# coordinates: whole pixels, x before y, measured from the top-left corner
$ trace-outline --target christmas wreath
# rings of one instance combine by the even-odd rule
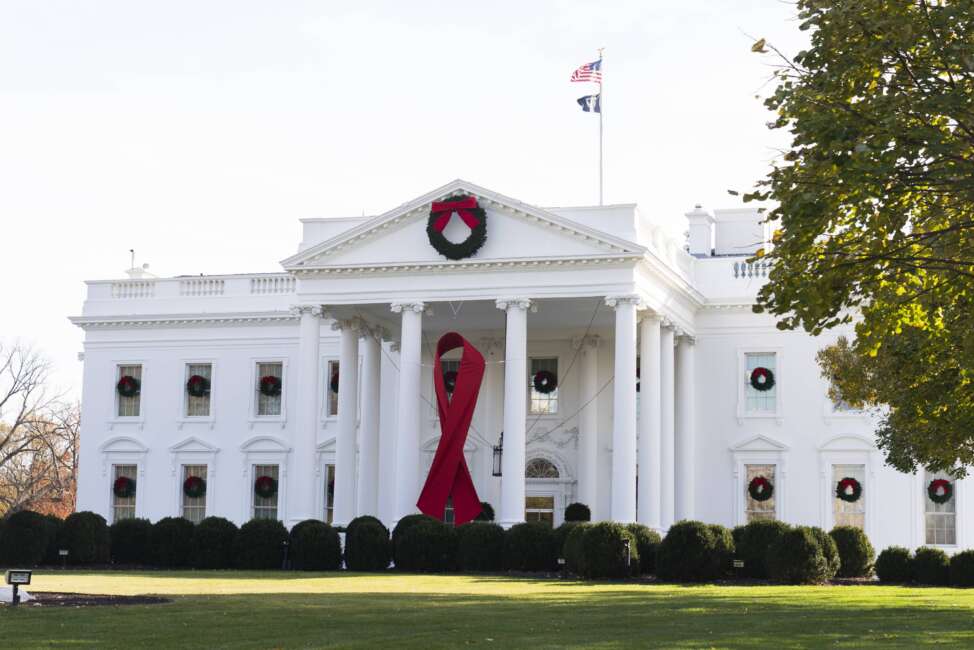
[[[200,375],[194,374],[188,380],[186,386],[188,394],[194,397],[204,397],[210,394],[210,380]]]
[[[124,375],[119,380],[116,388],[120,396],[125,397],[134,397],[140,393],[140,381],[135,377],[128,375]]]
[[[114,481],[113,488],[114,495],[120,498],[128,498],[134,496],[136,489],[136,481],[130,477],[121,476]]]
[[[473,256],[484,244],[486,240],[487,215],[484,209],[478,207],[476,198],[472,196],[452,197],[443,202],[433,202],[426,229],[430,244],[441,254],[448,259],[457,260]],[[470,234],[464,241],[457,243],[450,242],[442,233],[450,221],[455,211],[470,229]]]
[[[763,367],[757,367],[750,373],[750,384],[755,390],[762,391],[767,391],[774,387],[775,383],[774,373],[770,369]]]
[[[271,375],[261,377],[259,384],[260,393],[266,396],[273,397],[281,395],[282,389],[282,383],[281,378]]]
[[[533,386],[535,391],[542,394],[551,394],[557,387],[557,378],[554,373],[546,370],[541,370],[536,372],[533,378]]]
[[[928,484],[927,491],[929,499],[937,504],[941,504],[945,503],[951,499],[953,494],[953,487],[951,483],[944,479],[934,479]]]
[[[278,490],[278,481],[270,476],[262,475],[255,480],[254,489],[256,495],[262,498],[269,498],[274,496]]]
[[[861,498],[862,492],[862,485],[857,479],[850,477],[845,477],[838,481],[836,488],[836,497],[841,500],[851,503],[857,502]]]
[[[774,491],[774,487],[770,480],[762,476],[757,476],[751,480],[748,486],[748,492],[751,498],[756,501],[761,502],[769,500],[773,495]]]
[[[338,394],[339,390],[339,372],[336,371],[332,376],[330,380],[329,387],[332,393]]]
[[[198,498],[204,496],[206,492],[206,480],[198,476],[188,476],[183,483],[183,491],[186,496],[190,498]]]
[[[452,394],[455,388],[458,375],[458,371],[451,370],[444,373],[443,378],[444,382],[444,386],[447,393]]]

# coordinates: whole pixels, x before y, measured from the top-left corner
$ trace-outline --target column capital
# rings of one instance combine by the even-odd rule
[[[583,348],[594,349],[598,349],[600,346],[601,340],[598,335],[587,335],[585,336],[581,336],[573,337],[572,342],[572,347],[575,351]]]
[[[661,324],[662,328],[676,331],[677,329],[676,324],[671,320],[663,316]]]
[[[695,345],[696,341],[695,337],[682,330],[677,330],[676,335],[677,343],[680,344]]]
[[[401,302],[393,302],[390,307],[392,312],[399,313],[410,311],[417,313],[422,313],[426,308],[426,304],[421,301],[403,301]]]
[[[518,309],[525,310],[529,309],[532,305],[531,299],[519,297],[512,297],[506,298],[497,299],[495,303],[497,308],[504,311],[507,311],[511,309]]]
[[[605,296],[605,304],[612,308],[616,308],[621,305],[627,304],[637,306],[640,304],[641,300],[637,294],[624,294],[620,295]]]
[[[660,323],[664,320],[662,315],[648,308],[637,310],[637,322],[644,322],[644,321]]]
[[[367,332],[368,328],[362,319],[357,317],[346,319],[334,319],[331,325],[331,329],[334,331],[349,330],[355,331],[357,333]]]
[[[297,316],[310,315],[319,318],[324,314],[321,305],[314,305],[300,304],[290,306],[289,310],[293,315]]]

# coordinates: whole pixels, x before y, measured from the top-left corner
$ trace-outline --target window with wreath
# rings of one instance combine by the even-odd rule
[[[744,379],[745,411],[752,413],[774,413],[777,409],[777,402],[778,380],[776,362],[776,353],[746,353],[745,358],[745,375]]]
[[[210,414],[211,396],[212,364],[208,363],[186,364],[186,409],[185,416],[190,417],[208,417]]]
[[[776,520],[776,504],[777,492],[775,464],[746,464],[745,469],[746,480],[744,485],[745,495],[745,514],[747,523],[760,520]]]
[[[864,489],[865,483],[865,464],[837,464],[832,466],[832,482],[830,487],[832,494],[833,522],[835,526],[849,526],[865,529],[866,490]]]
[[[112,521],[120,521],[124,519],[134,518],[136,514],[137,464],[117,464],[112,466],[112,483],[111,487],[112,493]]]
[[[954,479],[946,473],[925,471],[925,478],[923,486],[925,507],[925,543],[935,545],[953,545],[957,544],[956,535],[956,497],[954,493],[955,483]],[[944,483],[933,483],[941,481],[946,482],[947,487],[937,488]],[[935,486],[931,491],[931,484]]]
[[[531,358],[530,363],[530,373],[528,378],[529,390],[529,413],[537,415],[552,415],[558,413],[558,358]]]
[[[279,416],[282,412],[283,373],[283,362],[259,362],[257,366],[257,416]]]
[[[194,523],[200,523],[206,516],[207,465],[194,464],[182,465],[182,517]]]
[[[117,417],[140,417],[141,397],[142,365],[137,364],[118,365],[116,378],[117,412]]]
[[[254,483],[251,487],[253,494],[253,509],[252,516],[256,519],[278,519],[279,475],[279,466],[275,464],[260,464],[253,466]]]
[[[325,523],[332,524],[334,516],[335,494],[335,464],[325,464],[325,471],[324,500],[324,519]]]
[[[339,369],[339,360],[329,360],[327,366],[327,417],[334,417],[338,415],[338,390],[340,378]]]

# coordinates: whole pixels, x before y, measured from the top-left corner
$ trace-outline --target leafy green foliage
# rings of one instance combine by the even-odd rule
[[[593,525],[586,522],[573,522],[565,538],[562,550],[562,554],[566,561],[567,570],[577,575],[584,575],[586,569],[585,562],[586,558],[583,552],[583,548],[582,544],[585,536],[585,531]]]
[[[411,514],[403,517],[398,521],[392,532],[391,539],[393,562],[399,567],[398,551],[402,537],[409,528],[422,522],[429,521],[439,521],[424,514]]]
[[[355,571],[381,571],[389,568],[392,552],[392,546],[388,530],[378,519],[368,516],[361,516],[351,521],[346,530],[344,557],[347,569]]]
[[[293,568],[308,571],[332,571],[337,570],[341,567],[342,555],[339,534],[329,525],[319,520],[309,519],[300,522],[293,527],[290,534],[290,557]]]
[[[966,550],[952,556],[950,560],[949,573],[950,584],[953,586],[964,587],[970,587],[974,586],[974,550]]]
[[[241,526],[234,541],[233,551],[236,567],[244,569],[280,569],[283,563],[284,544],[289,538],[288,531],[280,521],[269,519],[252,519]]]
[[[581,541],[581,551],[584,556],[582,575],[587,578],[622,578],[639,574],[640,567],[638,546],[634,535],[622,524],[611,522],[601,522],[585,527]]]
[[[906,583],[914,580],[913,559],[911,552],[904,547],[892,546],[883,550],[878,557],[875,564],[875,572],[880,581],[884,583]]]
[[[457,562],[459,570],[466,571],[501,571],[504,567],[505,534],[502,527],[492,522],[482,522],[476,521],[457,527],[458,543]]]
[[[64,546],[69,552],[69,562],[73,564],[100,564],[108,562],[110,553],[110,535],[106,521],[101,515],[88,511],[73,513],[66,518],[62,530]]]
[[[835,552],[836,563],[831,563],[823,547],[823,538],[828,540],[832,551],[836,550],[834,544],[827,534],[819,535],[810,527],[799,526],[791,528],[784,532],[770,549],[769,566],[771,577],[777,581],[794,584],[817,584],[826,582],[834,576],[838,561],[838,554]]]
[[[634,535],[639,556],[639,573],[644,574],[651,574],[655,573],[656,567],[656,556],[661,539],[661,536],[655,531],[643,525],[637,523],[627,524],[626,528]]]
[[[658,548],[656,564],[657,575],[661,580],[684,581],[703,581],[717,579],[722,573],[722,552],[718,547],[718,541],[712,528],[707,524],[697,521],[681,521],[671,526]]]
[[[829,533],[836,545],[840,559],[840,567],[837,575],[841,577],[867,577],[872,573],[875,556],[875,552],[872,545],[862,529],[850,526],[837,526]]]
[[[57,535],[57,527],[45,516],[29,510],[15,512],[7,518],[0,532],[0,563],[12,566],[29,567],[39,564],[45,560],[51,540]]]
[[[564,518],[566,522],[586,522],[591,520],[591,514],[590,509],[587,505],[576,502],[568,505],[565,510]]]
[[[153,523],[149,537],[149,556],[151,563],[161,567],[172,568],[189,566],[193,549],[194,524],[183,517],[167,517]]]
[[[917,581],[924,585],[947,585],[949,581],[949,558],[943,550],[929,547],[921,547],[916,550],[913,561],[914,574]]]
[[[109,527],[111,546],[111,559],[116,564],[147,564],[149,560],[149,541],[152,529],[152,525],[149,520],[141,518],[127,518],[115,522]]]
[[[397,540],[396,557],[396,567],[405,571],[430,572],[440,572],[456,570],[458,541],[456,528],[429,517],[408,527]]]
[[[508,568],[520,571],[554,571],[557,567],[558,548],[555,533],[548,525],[540,522],[529,522],[514,525],[506,532],[506,564]]]
[[[192,562],[194,567],[198,569],[226,569],[232,567],[234,563],[233,554],[233,546],[235,538],[238,532],[238,528],[233,522],[221,517],[210,516],[205,518],[196,525],[193,540]]]
[[[772,547],[790,527],[787,523],[775,520],[758,520],[735,528],[733,533],[737,557],[745,563],[741,574],[747,577],[759,579],[768,578],[770,574],[768,563]]]

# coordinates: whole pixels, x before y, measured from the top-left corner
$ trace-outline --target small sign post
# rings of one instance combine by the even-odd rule
[[[62,568],[66,569],[67,562],[69,554],[69,549],[59,549],[58,554],[62,561]]]
[[[7,584],[12,586],[12,598],[11,602],[12,606],[18,605],[20,601],[19,590],[19,585],[29,585],[31,582],[32,571],[28,570],[7,570],[5,580]]]

